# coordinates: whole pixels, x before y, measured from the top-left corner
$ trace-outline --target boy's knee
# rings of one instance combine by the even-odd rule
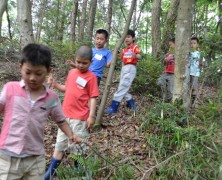
[[[58,159],[56,160],[61,160],[63,157],[64,152],[62,151],[55,150],[53,154],[53,158]]]

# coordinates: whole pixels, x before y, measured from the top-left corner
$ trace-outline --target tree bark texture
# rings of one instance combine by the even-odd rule
[[[70,44],[72,45],[74,41],[78,40],[75,38],[76,23],[77,16],[78,10],[78,0],[73,0],[73,7],[72,11],[71,24],[70,39]]]
[[[155,0],[153,1],[152,12],[151,26],[152,30],[151,29],[152,37],[152,56],[155,60],[157,57],[157,53],[160,46],[161,39],[160,22],[161,6],[161,0]]]
[[[2,26],[2,18],[3,14],[6,10],[7,6],[7,1],[9,0],[0,0],[0,38],[2,36],[1,32]]]
[[[110,88],[112,84],[112,79],[113,73],[115,68],[116,60],[117,53],[121,46],[124,41],[125,38],[127,34],[127,32],[129,28],[132,17],[134,10],[134,8],[136,4],[136,0],[132,0],[131,5],[128,16],[127,15],[127,20],[125,25],[123,33],[117,44],[113,53],[113,55],[111,65],[109,70],[108,75],[106,82],[105,89],[104,89],[102,98],[101,103],[99,107],[98,113],[96,119],[96,125],[101,125],[103,113],[104,113],[104,109],[106,104],[106,102],[110,89]]]
[[[111,29],[112,15],[112,8],[113,0],[109,0],[108,8],[107,15],[107,20],[106,29],[110,36]],[[109,44],[109,41],[107,41],[106,46],[107,48]]]
[[[65,19],[67,15],[65,11],[64,13],[64,10],[67,5],[67,0],[62,0],[61,7],[61,9],[59,9],[59,15],[58,28],[57,39],[55,39],[62,42],[63,41],[64,29],[65,29],[64,27],[65,23]]]
[[[177,13],[179,5],[180,0],[173,0],[169,9],[169,10],[167,14],[166,21],[165,20],[162,36],[161,46],[158,53],[159,60],[160,59],[162,60],[164,57],[165,59],[165,54],[166,54],[169,48],[168,43],[171,38],[175,37],[175,24],[177,16]]]
[[[189,84],[190,78],[189,72],[190,60],[190,41],[192,29],[192,14],[195,3],[195,0],[188,0],[186,1],[180,1],[178,12],[178,15],[176,25],[177,25],[176,32],[176,40],[175,45],[176,43],[175,52],[175,60],[174,81],[174,89],[173,102],[177,99],[182,99],[184,104],[183,104],[185,108],[189,108],[190,106]]]
[[[32,25],[31,7],[31,3],[30,0],[17,0],[17,9],[18,19],[20,34],[20,42],[22,49],[25,46],[30,43],[34,43],[34,39]]]
[[[89,18],[87,32],[87,39],[91,42],[93,35],[93,30],[95,18],[97,5],[97,0],[91,0],[90,9]]]
[[[43,20],[45,16],[46,6],[48,2],[46,1],[48,0],[41,0],[40,9],[38,13],[38,20],[36,34],[35,38],[36,42],[39,42],[40,40],[41,35],[42,27]]]
[[[82,7],[82,12],[80,26],[79,30],[78,41],[82,41],[83,39],[84,32],[85,28],[86,20],[86,14],[87,4],[88,0],[83,0]]]

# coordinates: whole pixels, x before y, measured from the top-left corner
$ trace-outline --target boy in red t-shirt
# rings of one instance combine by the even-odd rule
[[[73,132],[84,140],[86,140],[88,136],[88,129],[92,128],[95,120],[96,102],[96,98],[98,97],[99,93],[96,76],[88,69],[92,61],[92,49],[87,46],[80,46],[76,53],[75,64],[77,68],[70,70],[66,80],[66,84],[62,85],[55,82],[55,79],[51,77],[48,79],[48,83],[53,87],[60,91],[65,93],[65,95],[62,107],[63,107],[63,111],[66,117],[66,120],[72,129]],[[55,149],[51,163],[45,175],[45,180],[51,179],[55,175],[55,170],[59,165],[63,156],[63,152],[68,148],[68,139],[64,133],[58,130],[57,138],[56,142]],[[81,155],[85,152],[80,151],[86,149],[85,143],[81,143],[83,144],[77,145],[73,144],[70,150],[71,153],[77,155]],[[76,161],[75,164],[77,166]]]
[[[175,42],[175,38],[173,38],[169,40],[169,44],[170,50],[167,54],[165,59],[164,60],[163,65],[164,63],[165,68],[163,73],[158,80],[157,84],[161,86],[163,98],[164,101],[168,101],[168,102],[172,101],[173,94],[174,78],[174,56]]]
[[[135,32],[132,30],[128,30],[125,40],[125,43],[127,47],[122,51],[120,58],[122,59],[123,63],[122,62],[123,65],[121,71],[120,82],[118,88],[118,90],[116,91],[112,100],[111,106],[106,109],[105,108],[105,113],[109,114],[116,113],[118,109],[119,105],[123,98],[125,98],[127,102],[127,106],[131,109],[134,110],[136,109],[136,105],[134,99],[133,101],[132,96],[133,95],[129,94],[129,90],[136,75],[136,65],[137,63],[141,58],[140,50],[138,46],[134,44],[135,38]]]

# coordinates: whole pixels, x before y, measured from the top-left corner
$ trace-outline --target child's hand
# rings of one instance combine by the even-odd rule
[[[94,117],[89,116],[87,120],[87,129],[88,129],[92,128],[95,122],[95,117],[93,116]]]
[[[73,143],[78,144],[82,143],[82,139],[78,136],[76,135],[72,135],[74,136],[69,137],[69,140]]]
[[[71,60],[67,60],[66,63],[71,66],[74,67],[76,67],[75,63]]]
[[[51,73],[47,80],[47,85],[48,83],[49,88],[54,87],[55,81],[55,79],[52,75]]]

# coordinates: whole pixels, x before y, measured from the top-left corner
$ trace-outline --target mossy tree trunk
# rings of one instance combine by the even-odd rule
[[[178,15],[176,23],[177,28],[176,29],[176,40],[175,45],[176,43],[175,52],[175,62],[174,83],[174,89],[173,102],[177,99],[181,99],[183,100],[183,104],[185,108],[189,108],[190,106],[189,85],[190,78],[189,71],[189,66],[190,62],[189,58],[190,50],[190,41],[192,29],[192,16],[193,8],[195,4],[195,0],[188,0],[186,1],[180,1],[178,12]]]

